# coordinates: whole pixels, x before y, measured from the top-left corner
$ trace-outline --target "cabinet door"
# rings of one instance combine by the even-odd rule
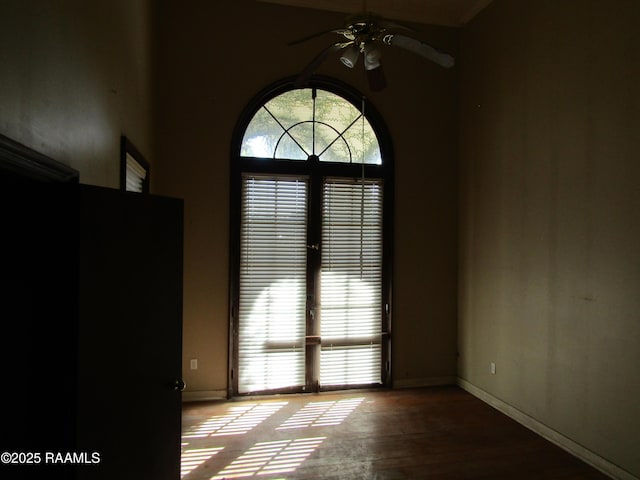
[[[181,395],[174,385],[181,377],[183,203],[178,200],[93,187],[81,186],[79,206],[79,293],[77,431],[78,451],[99,452],[100,464],[81,466],[77,472],[79,479],[179,479],[181,411]]]

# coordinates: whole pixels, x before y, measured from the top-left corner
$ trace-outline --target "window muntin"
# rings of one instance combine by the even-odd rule
[[[307,88],[287,91],[271,99],[259,108],[249,123],[245,131],[241,146],[241,156],[248,157],[294,160],[305,160],[316,156],[320,162],[381,164],[382,160],[380,148],[377,137],[370,123],[358,108],[338,95],[328,91],[314,88]]]

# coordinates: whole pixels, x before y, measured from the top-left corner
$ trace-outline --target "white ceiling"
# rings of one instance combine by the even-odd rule
[[[351,14],[361,13],[365,11],[372,12],[389,19],[455,27],[460,27],[469,21],[493,0],[256,0],[263,2],[299,7],[311,8]]]

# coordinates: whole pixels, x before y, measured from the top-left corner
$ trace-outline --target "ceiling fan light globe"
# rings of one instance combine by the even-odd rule
[[[349,68],[354,68],[358,60],[359,54],[360,53],[357,47],[354,45],[350,48],[346,49],[342,55],[340,56],[340,60],[343,64]]]
[[[381,53],[375,46],[369,44],[365,46],[364,53],[364,65],[366,70],[372,70],[380,67],[380,63]]]
[[[365,61],[364,65],[366,70],[373,70],[380,67],[381,64],[380,61],[369,61],[365,59]]]
[[[345,57],[341,57],[340,59],[343,64],[344,65],[349,68],[354,68],[355,64],[357,63],[357,59],[352,61],[351,59]]]

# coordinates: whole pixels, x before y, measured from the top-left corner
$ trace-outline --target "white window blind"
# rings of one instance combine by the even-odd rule
[[[307,180],[301,177],[261,176],[244,174],[242,184],[242,211],[240,277],[238,368],[238,389],[240,393],[270,390],[305,384],[306,239],[307,223]]]
[[[127,153],[126,158],[126,191],[139,192],[143,192],[143,186],[147,173],[146,169],[135,160],[131,155]]]
[[[383,192],[382,180],[368,179],[329,179],[325,180],[323,192],[322,255],[320,310],[321,334],[320,381],[323,386],[381,383],[382,244]]]

